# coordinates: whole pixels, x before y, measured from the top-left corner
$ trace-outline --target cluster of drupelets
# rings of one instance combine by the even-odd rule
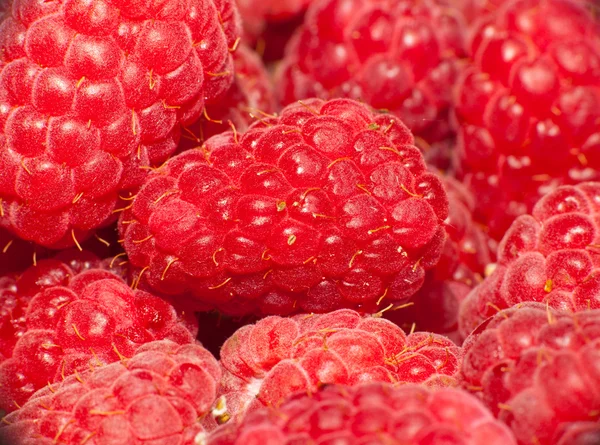
[[[14,0],[0,4],[0,305],[0,439],[12,445],[588,445],[600,443],[600,22],[596,3],[581,0]]]

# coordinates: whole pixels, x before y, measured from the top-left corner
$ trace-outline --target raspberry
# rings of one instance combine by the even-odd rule
[[[510,2],[510,0],[459,0],[459,6],[470,23],[477,19],[480,20],[490,13],[493,13]],[[571,2],[583,4],[582,5],[594,7],[594,0],[570,0]]]
[[[574,311],[600,308],[600,183],[584,183],[576,186],[562,186],[546,195],[536,204],[531,215],[522,215],[516,219],[500,243],[498,249],[498,262],[492,274],[473,290],[463,302],[460,310],[459,321],[461,333],[466,336],[481,322],[501,309],[507,308],[521,302],[531,301],[544,302],[553,307]]]
[[[345,309],[319,315],[298,315],[292,318],[273,316],[262,319],[255,324],[243,327],[225,342],[221,350],[221,362],[224,372],[220,394],[223,398],[229,416],[237,418],[245,412],[263,406],[277,406],[285,398],[296,391],[314,392],[324,385],[336,383],[353,385],[365,381],[379,381],[399,383],[426,383],[430,385],[453,385],[460,367],[461,349],[445,337],[434,334],[419,332],[407,335],[397,326],[387,320],[373,317],[362,317],[357,312]]]
[[[182,346],[167,340],[147,343],[138,348],[131,358],[86,370],[76,375],[72,375],[60,383],[49,385],[39,391],[19,410],[7,416],[4,420],[5,427],[0,429],[0,435],[22,445],[51,445],[55,444],[76,445],[124,444],[131,445],[196,445],[195,438],[205,430],[197,420],[206,414],[214,401],[220,375],[218,364],[214,357],[199,345],[191,344]]]
[[[451,99],[450,91],[458,73],[458,59],[464,56],[464,22],[458,10],[444,5],[443,0],[324,0],[313,3],[307,12],[303,27],[297,32],[287,48],[279,75],[279,95],[284,104],[308,97],[330,98],[339,96],[359,99],[379,109],[386,109],[398,115],[416,135],[430,143],[442,140],[452,134],[448,118]]]
[[[150,166],[162,163],[176,148],[182,126],[193,122],[200,116],[205,100],[215,99],[230,86],[233,69],[228,47],[232,47],[237,35],[237,12],[231,0],[164,0],[157,2],[132,2],[128,0],[71,0],[55,1],[19,0],[13,2],[11,12],[0,24],[1,65],[0,80],[0,195],[0,222],[22,238],[48,247],[59,248],[76,244],[112,221],[120,191],[133,189],[141,183]]]
[[[447,215],[447,198],[440,179],[434,173],[429,173],[408,129],[393,116],[374,113],[362,104],[345,98],[326,102],[314,99],[286,107],[279,118],[265,118],[252,125],[245,134],[227,133],[209,139],[201,150],[189,151],[173,158],[151,175],[120,220],[123,243],[132,265],[140,269],[138,281],[159,292],[176,296],[188,292],[201,306],[217,308],[228,314],[287,314],[295,312],[324,312],[342,307],[354,307],[366,312],[377,312],[383,299],[393,303],[406,301],[421,287],[426,269],[433,267],[439,258],[445,237],[443,222]]]
[[[111,269],[109,264],[105,264],[92,254],[88,252],[76,252],[67,250],[62,252],[54,258],[36,261],[35,265],[26,269],[18,276],[14,277],[10,275],[0,276],[0,357],[3,361],[11,356],[15,343],[27,331],[26,320],[26,313],[29,302],[36,294],[49,287],[67,285],[71,277],[79,273],[92,268],[103,268],[113,271],[118,269]],[[15,240],[15,244],[19,244],[19,240]]]
[[[233,84],[226,94],[214,103],[207,104],[204,117],[183,131],[181,149],[189,149],[197,147],[210,137],[233,128],[244,133],[256,117],[261,118],[275,111],[275,105],[273,89],[269,75],[261,59],[253,50],[242,44],[237,49],[233,56],[235,69],[235,75]]]
[[[400,325],[409,325],[416,323],[416,329],[442,333],[457,339],[459,305],[473,287],[482,281],[487,266],[493,261],[495,253],[495,243],[472,218],[475,205],[475,198],[462,184],[447,175],[443,180],[449,199],[449,215],[445,222],[447,235],[441,259],[437,265],[426,273],[424,285],[413,298],[411,306],[398,310],[385,312],[385,317]]]
[[[570,0],[518,0],[510,2],[486,19],[475,32],[469,48],[471,61],[462,74],[456,92],[457,119],[460,123],[459,140],[460,174],[479,199],[477,218],[489,226],[491,235],[497,239],[501,238],[516,216],[530,212],[537,199],[561,184],[572,184],[600,179],[600,134],[598,124],[600,117],[600,29],[597,21],[581,6]]]
[[[206,445],[270,445],[299,444],[384,444],[423,445],[427,444],[516,445],[516,441],[506,426],[496,420],[475,397],[459,389],[446,388],[434,390],[414,385],[393,386],[385,383],[366,383],[355,387],[329,386],[314,394],[298,394],[290,398],[279,408],[264,408],[248,415],[240,425],[228,425],[209,436]]]
[[[462,373],[466,382],[479,393],[493,412],[511,428],[520,443],[534,443],[542,445],[562,443],[560,437],[572,422],[597,422],[600,416],[600,311],[595,310],[577,313],[556,311],[540,303],[526,303],[503,311],[481,325],[465,340]]]
[[[24,403],[34,392],[48,383],[56,382],[69,375],[106,364],[131,355],[138,346],[152,340],[169,339],[182,344],[193,342],[197,331],[197,325],[190,330],[190,320],[179,321],[179,315],[173,307],[157,297],[142,291],[133,291],[116,275],[106,270],[93,268],[78,272],[65,263],[54,260],[47,260],[25,272],[17,284],[17,294],[29,304],[19,322],[18,329],[19,337],[12,351],[12,357],[0,364],[0,409],[10,411]],[[70,264],[86,269],[84,262],[75,260]],[[30,292],[37,288],[37,293]]]

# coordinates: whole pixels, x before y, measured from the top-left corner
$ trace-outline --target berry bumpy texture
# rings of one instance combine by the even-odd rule
[[[67,264],[49,260],[26,272],[16,284],[16,298],[30,299],[24,313],[22,307],[18,325],[13,327],[18,339],[12,350],[12,356],[0,364],[0,409],[10,411],[22,405],[37,390],[50,383],[57,382],[74,373],[79,373],[86,369],[99,367],[130,356],[137,347],[153,340],[170,339],[181,344],[192,343],[197,333],[197,326],[191,318],[179,319],[184,316],[163,300],[144,291],[134,291],[118,276],[104,269],[92,268],[78,273]],[[27,286],[40,289],[36,294],[26,290]]]
[[[233,84],[226,94],[213,103],[207,103],[204,115],[194,124],[186,128],[182,134],[182,141],[179,147],[179,151],[197,147],[210,137],[229,130],[244,132],[255,119],[267,116],[274,112],[276,108],[272,82],[266,69],[259,55],[241,43],[233,55],[235,71]]]
[[[123,243],[132,265],[139,267],[138,282],[162,293],[179,295],[178,301],[195,302],[202,307],[216,307],[226,313],[288,314],[295,312],[324,312],[343,307],[354,307],[366,312],[377,312],[385,305],[406,301],[421,287],[426,270],[434,266],[439,259],[445,238],[443,222],[448,213],[448,202],[442,182],[435,174],[429,172],[409,130],[394,116],[374,113],[366,106],[348,99],[325,101],[313,99],[286,107],[279,118],[262,118],[245,133],[229,132],[209,139],[200,150],[192,150],[173,158],[150,176],[120,220]]]
[[[250,414],[238,425],[228,425],[212,434],[206,443],[210,445],[273,445],[306,444],[324,445],[331,444],[365,445],[386,444],[421,445],[443,444],[448,445],[516,445],[516,441],[507,427],[495,419],[491,414],[475,397],[459,389],[440,389],[434,390],[414,385],[395,386],[383,383],[366,383],[355,387],[332,385],[315,394],[296,394],[278,408],[264,408]]]
[[[76,244],[98,228],[110,222],[118,205],[119,191],[134,189],[141,183],[150,166],[162,163],[175,151],[182,126],[192,123],[200,116],[205,102],[224,93],[234,77],[230,51],[236,39],[238,23],[236,6],[229,0],[166,0],[158,2],[135,2],[127,0],[66,0],[55,1],[17,0],[0,24],[0,217],[0,224],[23,238],[51,248]]]
[[[585,183],[575,186],[563,186],[546,195],[536,204],[531,215],[523,215],[516,219],[500,243],[498,249],[498,261],[494,271],[468,295],[461,305],[459,319],[461,333],[466,336],[481,322],[501,309],[507,308],[521,302],[533,301],[546,303],[552,307],[573,311],[600,308],[600,183]]]
[[[402,326],[409,326],[414,322],[418,330],[432,331],[457,338],[459,305],[473,288],[482,281],[488,265],[494,260],[496,244],[472,218],[473,211],[475,207],[475,198],[462,184],[450,177],[442,177],[449,199],[449,216],[445,221],[447,236],[441,258],[437,265],[426,273],[424,285],[411,300],[411,305],[392,311],[385,312],[384,316]]]
[[[462,74],[456,90],[456,114],[460,126],[458,146],[460,174],[479,199],[477,218],[488,226],[493,237],[500,240],[516,216],[529,212],[541,196],[559,185],[598,180],[600,168],[600,27],[597,20],[577,2],[569,0],[518,0],[509,2],[480,24],[470,42],[470,62]]]
[[[329,98],[338,96],[359,99],[378,109],[386,109],[398,115],[414,134],[431,143],[444,139],[452,134],[448,117],[451,100],[451,88],[458,75],[458,58],[464,56],[463,32],[465,27],[458,9],[444,6],[441,0],[425,0],[417,2],[410,0],[318,0],[308,9],[303,27],[297,32],[287,48],[279,75],[279,93],[281,101],[285,104],[307,97]]]
[[[567,438],[594,437],[594,429],[589,428],[589,422],[596,423],[595,436],[598,437],[597,423],[600,416],[600,311],[596,310],[574,313],[556,311],[540,303],[525,303],[503,311],[480,326],[465,340],[462,373],[467,385],[480,395],[493,412],[510,427],[521,444],[576,444],[597,443],[571,441]]]
[[[220,394],[226,411],[232,417],[238,420],[243,413],[264,406],[278,406],[287,397],[297,391],[313,393],[328,384],[354,385],[366,381],[373,381],[397,383],[423,383],[430,386],[449,386],[457,384],[456,378],[460,369],[462,350],[445,337],[430,333],[418,332],[407,335],[399,327],[387,320],[371,316],[363,317],[351,310],[343,309],[326,314],[318,315],[299,314],[291,318],[272,316],[241,328],[221,348],[221,362],[224,372]]]
[[[71,277],[85,270],[93,268],[104,268],[111,265],[102,262],[92,254],[68,251],[64,251],[55,259],[36,261],[35,266],[27,268],[18,276],[6,275],[0,277],[0,362],[12,356],[13,349],[18,339],[27,331],[26,314],[29,302],[37,293],[49,287],[67,285]]]
[[[67,378],[61,382],[47,386],[39,391],[19,410],[4,418],[4,427],[0,429],[0,436],[20,445],[104,445],[108,444],[139,445],[197,445],[196,437],[205,431],[198,419],[207,414],[214,401],[220,376],[219,362],[207,351],[197,344],[181,345],[166,340],[147,343],[137,349],[132,357],[103,366],[93,368]]]

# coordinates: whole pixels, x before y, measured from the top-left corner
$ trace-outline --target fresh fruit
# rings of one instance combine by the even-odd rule
[[[16,342],[27,331],[26,320],[26,313],[29,302],[36,294],[50,287],[67,285],[71,277],[86,270],[94,268],[104,268],[118,273],[117,267],[111,268],[111,264],[102,261],[89,252],[67,251],[62,252],[56,257],[52,259],[43,259],[38,261],[31,257],[29,261],[36,260],[35,264],[28,268],[18,275],[7,274],[0,277],[0,362],[10,357]],[[16,245],[20,244],[19,240],[15,240]]]
[[[190,344],[181,346],[168,340],[147,343],[138,348],[131,357],[100,367],[95,367],[70,376],[61,382],[48,385],[39,391],[19,410],[4,418],[4,427],[0,429],[0,436],[20,445],[53,445],[58,443],[68,445],[105,445],[109,444],[138,445],[197,445],[196,437],[202,434],[204,429],[198,420],[208,413],[214,401],[220,375],[218,364],[214,357],[200,345]]]
[[[248,415],[240,425],[226,425],[212,434],[205,443],[209,445],[276,445],[299,444],[386,444],[423,445],[427,444],[516,445],[516,441],[506,426],[494,419],[490,412],[474,397],[460,389],[440,389],[434,390],[414,385],[395,386],[383,383],[368,383],[353,387],[331,385],[316,393],[298,394],[290,398],[280,406],[265,408]]]
[[[361,100],[378,109],[384,109],[397,114],[415,135],[431,143],[443,140],[453,134],[448,117],[451,103],[451,88],[458,74],[458,59],[464,56],[464,22],[458,9],[446,6],[442,0],[316,0],[308,9],[303,27],[297,32],[287,48],[279,74],[279,95],[283,104],[314,96],[325,99],[342,96]]]
[[[571,423],[584,422],[598,422],[600,414],[600,311],[596,310],[574,313],[556,311],[540,303],[524,303],[510,309],[504,310],[478,327],[465,341],[462,373],[466,382],[472,390],[479,394],[492,411],[512,429],[519,443],[546,445],[561,443],[576,444],[580,442],[561,441],[561,436],[572,427]],[[570,434],[579,433],[571,430]]]
[[[122,0],[73,0],[57,1],[20,0],[12,2],[12,10],[0,24],[1,64],[0,81],[0,179],[0,225],[5,226],[22,238],[54,249],[75,245],[113,220],[119,201],[119,192],[134,189],[141,183],[149,168],[160,164],[175,151],[182,126],[192,123],[201,115],[205,100],[214,99],[225,92],[234,77],[229,48],[233,48],[238,29],[237,11],[231,0],[165,0],[153,2],[134,2]]]
[[[435,267],[426,273],[424,285],[414,296],[409,306],[403,307],[397,310],[385,312],[384,316],[402,326],[409,326],[414,322],[418,330],[430,331],[447,335],[454,339],[458,339],[458,312],[460,303],[474,287],[482,281],[486,268],[495,258],[495,243],[471,217],[476,204],[475,197],[459,182],[448,176],[444,176],[443,180],[449,199],[449,215],[445,222],[447,235],[441,259]]]
[[[245,134],[230,132],[208,139],[201,150],[189,151],[171,159],[150,176],[120,220],[123,244],[132,265],[138,268],[138,283],[187,303],[195,302],[201,308],[216,308],[228,314],[288,314],[296,312],[324,312],[343,307],[354,307],[366,312],[376,312],[389,304],[407,301],[421,286],[426,270],[432,268],[439,259],[445,238],[443,220],[447,217],[448,201],[440,178],[428,171],[410,132],[400,121],[391,115],[377,114],[358,102],[346,99],[324,101],[313,99],[286,107],[280,117],[259,119]]]
[[[500,243],[498,249],[498,261],[492,274],[474,289],[463,302],[460,309],[459,322],[461,332],[465,337],[481,322],[501,309],[507,308],[521,302],[534,301],[546,303],[550,306],[571,311],[578,311],[600,308],[600,183],[585,183],[575,186],[563,186],[547,194],[536,204],[531,215],[523,215],[516,219]]]
[[[184,129],[179,150],[200,147],[206,139],[223,132],[234,129],[240,132],[245,132],[250,124],[255,120],[270,116],[275,110],[275,101],[272,83],[268,73],[258,54],[243,44],[241,44],[233,55],[235,71],[233,83],[226,94],[213,103],[208,103],[205,108],[205,113],[200,120]]]
[[[517,0],[509,2],[481,23],[471,39],[469,49],[470,62],[462,74],[456,90],[456,114],[460,126],[458,151],[461,177],[479,199],[477,218],[488,226],[492,236],[498,240],[502,237],[516,216],[530,212],[536,201],[544,194],[560,185],[600,179],[600,25],[580,3],[569,0]]]
[[[221,350],[221,363],[224,374],[220,393],[223,409],[231,418],[238,419],[243,413],[265,406],[277,406],[288,396],[297,391],[313,393],[323,386],[330,384],[345,384],[352,385],[367,381],[378,381],[397,383],[421,383],[432,386],[455,385],[461,361],[461,349],[445,337],[430,333],[418,332],[407,335],[397,326],[385,319],[370,316],[362,317],[357,312],[345,309],[325,314],[301,314],[291,318],[273,316],[265,318],[252,325],[244,326],[225,342]]]
[[[145,292],[132,290],[116,275],[104,269],[90,269],[76,274],[66,263],[52,264],[52,259],[46,263],[32,267],[31,275],[40,277],[32,283],[40,289],[30,300],[18,328],[19,337],[13,349],[11,357],[0,364],[0,409],[11,411],[25,403],[35,391],[50,383],[58,382],[70,375],[91,368],[100,367],[125,357],[129,357],[138,346],[153,340],[170,339],[181,344],[193,342],[198,329],[191,318],[180,320],[185,314],[178,314],[171,305],[157,297]],[[33,282],[27,277],[23,283],[24,287]],[[17,292],[21,291],[21,279],[17,283]],[[39,266],[47,269],[46,273],[40,273]]]

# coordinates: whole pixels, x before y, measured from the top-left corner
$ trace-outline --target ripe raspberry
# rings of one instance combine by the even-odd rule
[[[205,430],[197,420],[209,411],[214,401],[220,375],[218,363],[211,354],[199,345],[191,344],[182,346],[167,340],[147,343],[138,348],[132,357],[103,366],[85,370],[79,374],[68,377],[60,383],[49,385],[36,393],[22,408],[6,417],[3,422],[8,425],[0,430],[1,435],[21,445],[52,445],[58,443],[68,445],[103,445],[107,444],[148,445],[196,445],[195,438]]]
[[[48,247],[62,247],[75,244],[111,221],[120,191],[135,188],[142,182],[149,166],[162,163],[176,149],[181,125],[188,125],[199,117],[205,101],[216,98],[228,88],[232,80],[232,63],[228,48],[233,46],[237,33],[237,12],[231,0],[163,0],[156,2],[134,2],[127,0],[67,0],[55,1],[19,0],[13,2],[11,12],[0,24],[1,66],[0,79],[0,171],[0,225],[6,225],[20,237]]]
[[[383,383],[366,383],[355,387],[329,386],[314,394],[298,394],[290,398],[279,408],[264,408],[249,415],[238,425],[228,425],[209,436],[206,445],[274,445],[297,444],[386,444],[423,445],[427,444],[516,445],[515,439],[506,426],[494,419],[490,412],[474,397],[462,390],[449,388],[434,390],[414,385],[395,386]]]
[[[47,270],[40,274],[35,267],[22,276],[27,277],[23,283],[25,298],[31,298],[25,312],[25,319],[20,321],[20,336],[12,352],[12,357],[0,364],[0,409],[10,411],[24,403],[34,392],[48,383],[56,382],[67,376],[91,367],[101,366],[131,355],[139,345],[157,339],[170,339],[182,344],[193,342],[197,331],[197,326],[190,328],[190,320],[182,321],[174,308],[159,298],[142,291],[133,291],[116,275],[104,269],[91,269],[78,273],[64,263],[50,260],[37,266]],[[39,292],[34,295],[26,290],[38,286]],[[17,292],[21,291],[22,278],[17,283]]]
[[[0,228],[0,274],[15,273],[28,267],[33,264],[34,252],[37,258],[42,258],[44,254],[44,249],[37,247],[32,244],[18,238],[11,233],[4,229]]]
[[[8,275],[0,276],[0,361],[7,359],[11,356],[15,343],[27,331],[26,320],[26,313],[29,302],[36,294],[49,287],[67,285],[71,277],[86,270],[94,268],[103,268],[115,272],[116,268],[110,268],[110,264],[106,264],[91,253],[65,250],[54,258],[36,261],[35,265],[26,269],[17,276]],[[14,242],[18,244],[18,239]]]
[[[464,343],[465,355],[461,371],[466,382],[481,395],[486,403],[498,417],[509,425],[520,443],[527,444],[534,443],[542,445],[560,443],[560,437],[572,422],[597,422],[600,416],[600,310],[572,313],[556,311],[540,303],[525,303],[501,312],[478,327]]]
[[[448,119],[451,97],[450,90],[456,79],[458,58],[464,55],[464,23],[458,10],[444,5],[441,0],[320,0],[312,4],[307,12],[304,25],[297,33],[288,46],[279,75],[280,99],[285,104],[308,97],[330,98],[339,96],[359,99],[379,109],[386,109],[398,115],[416,135],[430,143],[442,140],[452,134]]]
[[[570,0],[519,0],[510,2],[489,17],[476,31],[469,47],[471,62],[462,75],[456,93],[457,118],[460,123],[459,149],[461,175],[479,199],[477,217],[489,226],[492,237],[500,239],[516,216],[529,212],[541,196],[560,185],[600,179],[600,133],[598,124],[600,117],[600,29],[597,21],[581,6]]]
[[[365,381],[378,381],[400,383],[426,383],[432,386],[456,384],[455,378],[460,368],[461,349],[445,337],[434,334],[419,332],[407,335],[397,326],[385,319],[370,317],[363,318],[356,312],[345,309],[319,315],[298,315],[292,318],[273,316],[262,319],[255,324],[243,327],[225,342],[221,350],[221,362],[224,372],[220,394],[223,398],[228,415],[237,418],[248,410],[253,410],[262,406],[277,405],[289,395],[297,391],[315,392],[324,385],[333,383],[353,385]]]
[[[553,307],[574,311],[600,308],[600,183],[584,183],[577,186],[563,186],[546,195],[536,204],[531,215],[523,215],[516,219],[500,243],[498,249],[498,263],[493,273],[474,289],[464,301],[460,309],[459,321],[461,333],[466,336],[481,322],[501,309],[507,308],[521,302],[531,301],[544,302]]]
[[[271,79],[259,55],[245,45],[240,45],[233,56],[235,71],[234,82],[226,94],[217,101],[206,106],[204,117],[183,131],[181,149],[189,149],[197,147],[210,137],[234,128],[238,131],[245,132],[250,124],[257,118],[262,118],[274,112],[276,107]]]
[[[441,181],[435,174],[429,173],[408,129],[392,115],[376,114],[356,101],[341,99],[325,102],[314,99],[286,107],[279,118],[265,118],[255,124],[243,135],[231,132],[209,139],[201,150],[189,151],[173,158],[151,175],[120,220],[120,229],[131,264],[141,269],[142,283],[162,293],[176,295],[189,292],[201,305],[218,308],[226,313],[288,314],[295,312],[324,312],[341,307],[354,307],[366,312],[377,312],[383,299],[393,303],[406,301],[421,287],[426,269],[435,266],[442,249],[445,235],[443,221],[447,215],[447,198]]]
[[[416,322],[416,329],[446,334],[458,340],[458,312],[459,304],[476,285],[482,281],[486,267],[493,261],[495,254],[495,243],[472,218],[475,205],[475,198],[465,187],[453,178],[446,176],[443,180],[449,199],[449,216],[445,221],[447,236],[441,258],[437,265],[426,273],[424,285],[412,299],[412,305],[398,310],[385,312],[385,317],[402,326],[409,326]]]

